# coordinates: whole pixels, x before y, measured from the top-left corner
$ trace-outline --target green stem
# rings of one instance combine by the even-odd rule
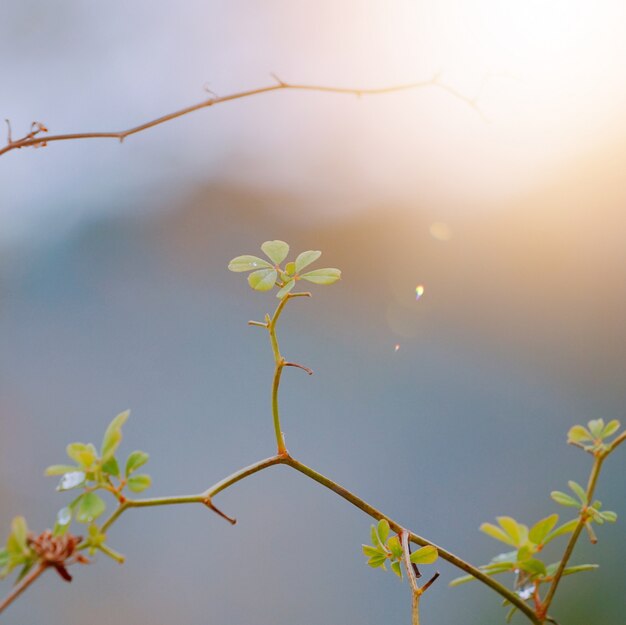
[[[273,422],[277,446],[277,454],[282,455],[287,453],[284,437],[281,427],[280,420],[278,400],[280,381],[283,369],[286,365],[286,361],[281,354],[276,333],[276,325],[285,306],[290,299],[297,297],[310,297],[310,293],[307,292],[303,293],[289,293],[282,298],[267,326],[269,333],[275,364],[274,374],[272,388],[272,408]]]
[[[408,539],[412,542],[421,546],[431,545],[437,548],[440,557],[460,569],[471,575],[491,588],[518,608],[534,625],[541,625],[541,621],[535,614],[531,607],[518,597],[517,594],[459,557],[422,537],[412,532],[408,532]],[[320,473],[289,456],[285,457],[285,463],[300,472],[334,492],[376,520],[386,519],[393,531],[399,534],[406,531],[401,525],[348,490]]]
[[[581,510],[578,522],[567,544],[558,568],[542,604],[542,616],[545,618],[566,567],[581,533],[588,519],[585,506]],[[587,485],[586,494],[588,505],[592,504],[591,503],[603,462],[609,452],[617,446],[615,442],[608,452],[594,457],[594,461]]]

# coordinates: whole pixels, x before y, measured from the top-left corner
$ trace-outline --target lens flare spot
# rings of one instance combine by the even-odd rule
[[[417,285],[415,290],[416,294],[416,301],[418,301],[423,295],[425,290],[423,285]]]
[[[395,352],[398,352],[400,349],[400,344],[395,344],[394,349]]]
[[[445,242],[449,241],[452,237],[452,233],[450,228],[448,224],[444,222],[435,222],[430,225],[429,231],[431,236],[435,239],[439,241]]]

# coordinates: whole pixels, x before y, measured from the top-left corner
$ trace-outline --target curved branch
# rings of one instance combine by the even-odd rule
[[[441,89],[456,98],[466,103],[484,118],[482,113],[477,105],[476,99],[467,97],[452,87],[441,81],[438,74],[428,80],[396,85],[380,88],[361,89],[290,83],[285,82],[275,77],[277,83],[268,86],[237,92],[224,96],[214,96],[208,99],[125,130],[104,132],[92,132],[50,135],[45,134],[47,130],[44,125],[39,122],[33,122],[30,133],[21,138],[13,141],[10,130],[10,124],[6,145],[0,149],[0,156],[13,150],[29,147],[43,147],[51,142],[76,140],[112,138],[123,142],[125,138],[202,109],[222,103],[281,90],[288,90],[311,91],[359,96],[388,94],[403,91],[431,87]]]
[[[41,563],[21,580],[13,589],[10,593],[0,604],[0,614],[27,589],[31,584],[35,582],[48,567],[45,563]]]

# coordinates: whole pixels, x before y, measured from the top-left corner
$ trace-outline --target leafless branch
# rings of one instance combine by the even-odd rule
[[[439,73],[427,80],[378,88],[349,88],[291,83],[286,82],[272,74],[276,83],[268,86],[237,92],[219,97],[205,87],[212,97],[208,99],[125,130],[105,132],[93,132],[47,135],[48,129],[40,122],[33,122],[29,133],[18,139],[12,139],[10,124],[7,119],[9,130],[6,145],[0,149],[0,156],[13,150],[29,147],[43,147],[51,142],[76,140],[113,138],[122,142],[130,136],[202,109],[222,103],[281,90],[290,90],[311,91],[360,96],[387,94],[422,88],[438,88],[469,105],[485,120],[484,116],[477,104],[477,99],[468,97],[441,80]]]

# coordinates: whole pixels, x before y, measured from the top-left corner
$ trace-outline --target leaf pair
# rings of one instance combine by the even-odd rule
[[[605,452],[609,450],[609,446],[604,441],[618,431],[620,427],[620,422],[615,419],[606,424],[602,418],[588,421],[587,427],[580,425],[576,425],[571,428],[568,433],[568,443],[580,447],[590,453]]]
[[[286,263],[284,270],[280,266],[286,258],[290,249],[288,243],[278,240],[264,242],[260,247],[272,263],[253,255],[238,256],[229,262],[228,269],[234,272],[242,272],[251,271],[248,277],[248,282],[251,288],[258,291],[268,291],[278,286],[277,298],[282,299],[294,288],[297,281],[304,280],[315,284],[326,285],[336,282],[341,276],[340,270],[333,268],[325,268],[302,273],[305,268],[320,258],[322,252],[310,250],[300,253],[295,261]]]

